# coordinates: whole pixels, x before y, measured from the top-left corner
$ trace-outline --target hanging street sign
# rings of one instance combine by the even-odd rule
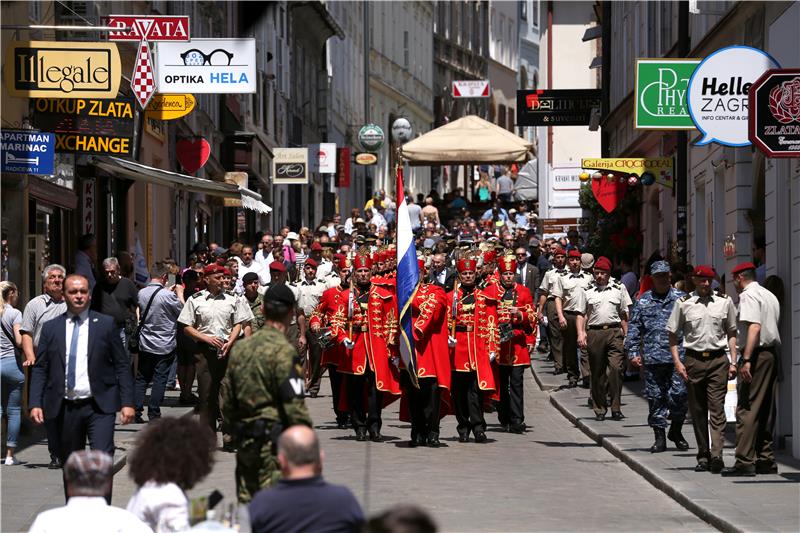
[[[382,147],[385,140],[385,135],[380,126],[371,123],[363,126],[358,133],[358,138],[359,142],[364,149],[368,151],[377,151]]]
[[[673,176],[673,158],[669,157],[651,158],[619,158],[585,158],[581,160],[581,168],[589,170],[594,170],[634,176],[640,179],[644,176],[646,177],[642,180],[646,185],[651,177],[645,175],[649,173],[656,183],[669,188],[673,188],[674,181]]]
[[[137,56],[131,78],[131,87],[136,98],[142,108],[146,108],[156,89],[155,78],[149,42],[166,41],[189,41],[189,16],[145,16],[111,15],[105,19],[105,25],[114,27],[129,28],[127,31],[109,32],[109,41],[139,41]]]
[[[460,81],[454,80],[452,83],[452,94],[453,98],[472,98],[479,97],[488,98],[490,95],[490,84],[489,80],[466,80]]]
[[[134,130],[134,105],[132,97],[120,97],[114,100],[98,99],[54,99],[42,98],[33,100],[33,123],[37,128],[55,133],[55,152],[124,155],[131,155]]]
[[[369,152],[360,152],[355,154],[354,159],[355,163],[362,166],[368,166],[377,164],[378,158],[376,154]]]
[[[145,110],[146,117],[158,120],[171,120],[183,117],[192,111],[195,108],[196,100],[192,94],[157,94],[152,97]]]
[[[256,45],[254,37],[239,39],[194,39],[189,42],[163,42],[157,44],[157,76],[159,93],[255,93],[257,89],[256,78]]]
[[[516,126],[585,126],[590,124],[591,116],[593,109],[601,110],[601,89],[561,89],[557,90],[517,90]]]
[[[56,98],[116,98],[119,89],[121,70],[120,54],[115,43],[23,41],[13,41],[8,45],[3,68],[3,73],[8,91],[11,96],[26,98],[45,97]]]
[[[800,69],[774,69],[766,71],[749,89],[749,140],[768,157],[800,158]]]
[[[309,150],[306,148],[274,148],[273,155],[272,176],[274,185],[293,184],[308,184],[308,168]]]
[[[635,100],[634,111],[634,127],[638,129],[657,129],[661,130],[678,129],[694,129],[695,127],[688,110],[687,96],[688,82],[701,59],[684,59],[660,58],[658,59],[638,59],[636,66]]]
[[[346,188],[350,186],[351,177],[350,154],[350,147],[337,148],[337,170],[335,180],[335,186],[341,188]]]
[[[0,133],[0,137],[2,172],[26,174],[49,175],[54,174],[54,134],[28,130],[9,130],[3,129]]]

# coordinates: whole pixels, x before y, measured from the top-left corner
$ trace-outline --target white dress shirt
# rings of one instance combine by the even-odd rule
[[[526,280],[527,272],[526,264],[524,264],[519,267],[518,268],[518,275],[520,280],[520,284],[524,285],[526,284]]]
[[[73,319],[74,315],[68,313],[66,323],[66,348],[65,371],[65,398],[70,400],[81,399],[91,397],[91,390],[88,371],[88,348],[89,326],[89,311],[85,310],[79,315],[80,319],[78,326],[79,330],[76,357],[75,382],[74,389],[70,390],[67,386],[69,371],[69,363],[72,337],[75,324]]]
[[[243,263],[239,266],[238,274],[239,280],[242,280],[245,274],[252,272],[256,273],[259,277],[259,282],[262,286],[266,285],[270,282],[271,278],[268,266],[265,266],[254,260],[248,266]]]
[[[184,492],[175,483],[159,484],[153,481],[149,481],[138,489],[128,502],[127,511],[131,513],[144,522],[157,533],[184,531],[189,529],[189,502]]]
[[[29,533],[142,533],[152,533],[151,529],[129,511],[108,505],[103,497],[81,497],[75,496],[70,498],[65,506],[45,511],[39,514],[30,529]]]

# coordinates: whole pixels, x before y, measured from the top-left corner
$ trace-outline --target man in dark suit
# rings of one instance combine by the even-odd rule
[[[113,456],[114,448],[113,437],[116,411],[120,411],[121,424],[129,424],[134,419],[133,382],[129,358],[123,346],[118,329],[112,317],[89,310],[90,296],[88,279],[80,275],[69,275],[64,282],[64,295],[68,311],[43,325],[35,364],[32,371],[30,395],[31,419],[40,425],[44,420],[56,419],[62,464],[66,464],[66,460],[73,451],[84,449],[88,438],[92,449],[103,451]]]
[[[515,249],[514,253],[517,264],[516,282],[521,284],[529,289],[536,302],[536,296],[539,285],[539,271],[537,267],[528,262],[528,254],[525,247],[520,246]]]
[[[449,292],[453,290],[455,281],[457,275],[455,270],[447,267],[446,262],[447,260],[445,254],[438,253],[433,255],[431,268],[428,277],[428,282],[443,288],[445,292]]]

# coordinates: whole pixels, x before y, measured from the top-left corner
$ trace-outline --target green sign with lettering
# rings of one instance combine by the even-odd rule
[[[638,59],[636,65],[635,108],[634,127],[638,129],[692,129],[696,127],[693,122],[688,110],[687,92],[689,80],[701,59],[678,59],[661,58],[657,59]]]

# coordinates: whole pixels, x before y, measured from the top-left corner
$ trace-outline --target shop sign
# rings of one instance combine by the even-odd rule
[[[189,42],[162,42],[157,44],[157,67],[156,71],[159,93],[255,93],[257,89],[256,84],[256,44],[253,38],[239,39],[194,39]]]
[[[656,183],[669,188],[673,188],[673,159],[670,157],[662,157],[660,158],[585,158],[581,160],[581,165],[583,169],[622,174],[629,176],[634,176],[641,179],[646,173],[650,173],[653,177]]]
[[[81,206],[83,234],[95,234],[96,200],[95,178],[83,178],[81,188]]]
[[[293,184],[308,184],[308,162],[309,150],[306,148],[275,148],[272,167],[273,181],[274,185]]]
[[[119,89],[121,70],[120,55],[115,43],[23,41],[12,41],[7,49],[3,72],[9,94],[13,96],[26,98],[43,97],[80,98],[116,98]]]
[[[336,143],[321,143],[309,145],[309,150],[311,158],[311,166],[310,171],[325,174],[334,174],[337,172],[336,161]]]
[[[688,109],[687,96],[688,82],[701,59],[679,59],[663,58],[661,59],[638,59],[636,67],[636,82],[634,127],[638,129],[695,129]]]
[[[1,145],[2,172],[26,174],[49,175],[54,174],[54,134],[27,130],[7,130],[3,129],[0,133]]]
[[[783,69],[781,70],[769,70],[751,86],[749,94],[749,108],[750,112],[749,129],[749,139],[768,157],[800,158],[800,69]]]
[[[377,164],[378,158],[376,154],[369,152],[360,152],[355,154],[355,163],[359,165],[366,166],[373,165]]]
[[[582,218],[552,218],[550,219],[541,219],[540,223],[544,236],[565,235],[572,229],[579,230],[582,224]]]
[[[461,98],[490,97],[490,84],[489,80],[467,80],[459,81],[453,80],[452,93],[453,98]]]
[[[183,117],[191,112],[195,108],[196,100],[192,94],[157,94],[152,97],[145,110],[145,116],[159,120],[171,120]]]
[[[351,177],[350,156],[350,147],[345,147],[337,149],[337,171],[336,175],[335,186],[341,188],[346,188],[350,186]]]
[[[693,121],[703,135],[696,145],[703,145],[713,142],[729,146],[745,146],[751,144],[748,135],[748,98],[750,86],[769,69],[778,68],[777,64],[773,58],[759,49],[738,45],[726,47],[716,51],[704,59],[698,66],[690,79],[688,91],[689,111]]]
[[[130,155],[132,150],[134,103],[131,97],[121,97],[114,100],[90,99],[41,98],[34,100],[33,123],[39,129],[55,132],[56,136],[55,148],[56,152],[66,152],[99,154]]]
[[[561,89],[559,90],[517,90],[517,101],[516,122],[517,126],[553,126],[590,125],[592,110],[601,110],[601,89]]]
[[[358,137],[359,142],[364,149],[368,151],[376,151],[380,149],[385,141],[385,135],[382,129],[377,124],[367,124],[362,127],[359,132]]]
[[[188,173],[192,174],[203,167],[210,157],[211,147],[208,141],[200,136],[193,138],[186,138],[179,140],[176,144],[176,153],[177,159],[180,164]]]

